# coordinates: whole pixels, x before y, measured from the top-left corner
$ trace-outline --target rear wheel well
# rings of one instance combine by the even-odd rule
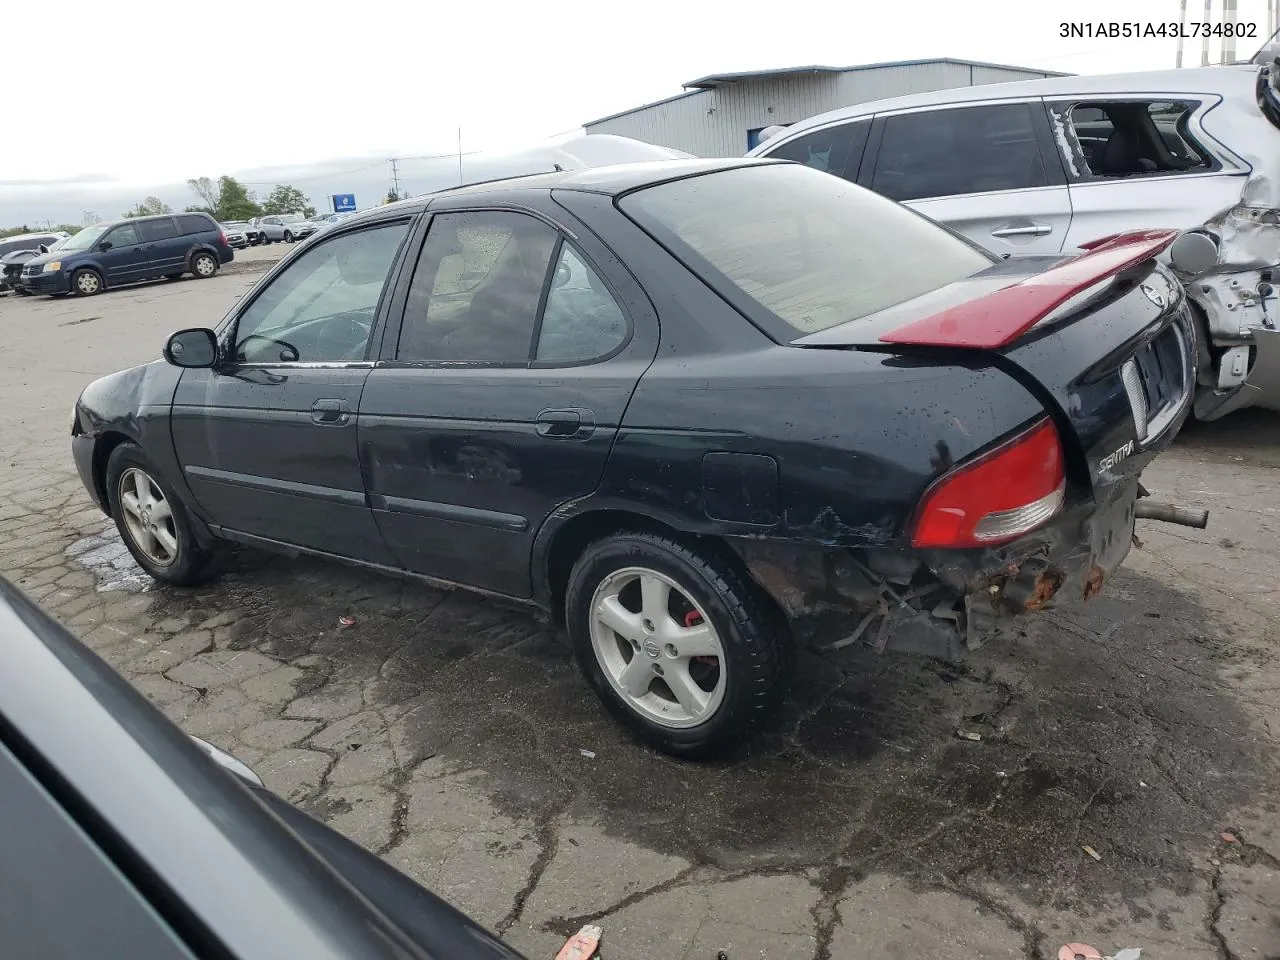
[[[571,518],[554,534],[545,558],[546,580],[551,617],[555,624],[563,626],[565,594],[570,573],[575,563],[589,544],[622,531],[652,533],[675,541],[698,551],[712,553],[737,566],[750,582],[754,582],[738,554],[717,536],[689,534],[648,516],[623,510],[597,510]]]
[[[115,432],[106,432],[99,437],[95,444],[93,454],[93,477],[99,500],[110,514],[110,500],[107,493],[106,484],[106,476],[107,464],[112,453],[122,443],[131,442],[129,437],[123,434]]]

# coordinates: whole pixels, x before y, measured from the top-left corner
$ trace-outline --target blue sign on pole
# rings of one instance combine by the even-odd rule
[[[334,212],[354,212],[357,208],[355,194],[336,194],[331,197]]]

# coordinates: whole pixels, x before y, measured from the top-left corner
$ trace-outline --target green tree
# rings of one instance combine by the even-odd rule
[[[393,203],[403,199],[407,199],[407,195],[402,195],[398,193],[394,187],[389,189],[387,194],[383,202],[385,204]]]
[[[313,218],[316,214],[316,209],[310,205],[309,200],[299,189],[290,185],[278,183],[262,203],[263,214],[274,215],[293,213],[301,213],[305,216]]]
[[[154,196],[149,196],[122,215],[126,218],[131,218],[172,213],[172,208],[166,203]]]
[[[246,220],[261,215],[263,210],[251,192],[232,176],[224,175],[219,178],[217,186],[218,192],[214,216],[221,221]]]

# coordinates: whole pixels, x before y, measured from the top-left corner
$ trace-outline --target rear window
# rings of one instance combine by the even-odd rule
[[[619,207],[688,265],[698,275],[765,328],[778,326],[767,318],[781,319],[795,334],[806,335],[879,312],[989,267],[995,258],[908,208],[830,175],[793,163],[733,169],[657,185],[624,197]]]

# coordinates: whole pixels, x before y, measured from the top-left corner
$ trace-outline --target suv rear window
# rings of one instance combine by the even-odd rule
[[[178,217],[179,226],[183,235],[193,234],[210,231],[215,231],[219,229],[211,217],[200,214],[183,214]]]
[[[770,315],[781,320],[798,335],[805,335],[879,312],[989,267],[996,259],[916,212],[843,180],[797,164],[771,164],[727,170],[665,183],[637,191],[621,200],[619,207],[707,282],[768,330]]]

